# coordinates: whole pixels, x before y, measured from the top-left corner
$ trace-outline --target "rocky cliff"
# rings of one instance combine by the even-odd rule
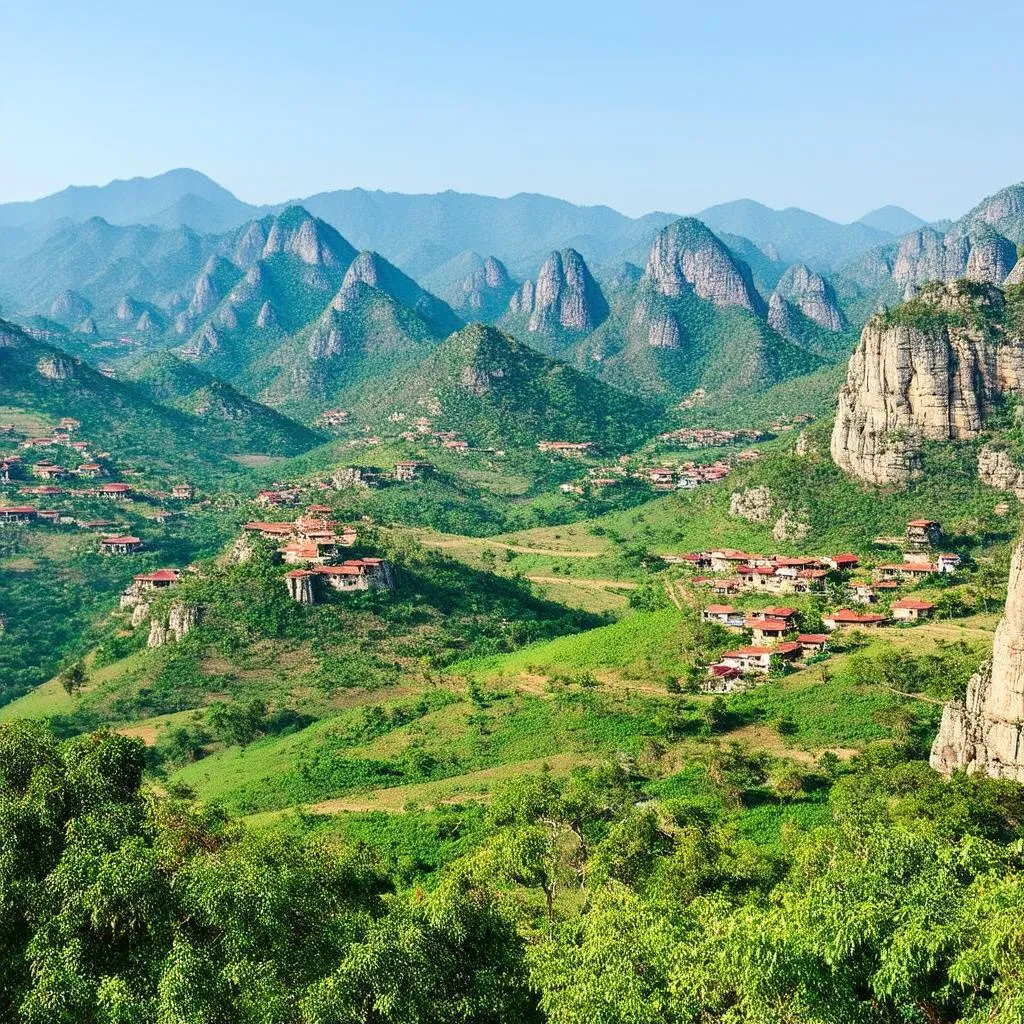
[[[1003,326],[1004,296],[995,286],[955,282],[928,285],[917,299],[875,316],[865,327],[849,365],[846,382],[841,389],[831,448],[833,459],[844,470],[874,484],[903,483],[918,469],[920,447],[925,440],[956,440],[976,437],[983,427],[987,411],[998,397],[1024,394],[1024,339]]]
[[[737,305],[763,316],[766,311],[765,303],[755,287],[748,267],[736,259],[725,245],[701,222],[693,218],[684,218],[663,229],[654,242],[644,274],[643,283],[651,284],[662,295],[674,298],[690,287],[701,298],[710,300],[719,306]]]
[[[774,294],[797,308],[809,319],[829,331],[839,332],[846,329],[847,323],[832,285],[826,279],[803,264],[796,264],[788,269],[779,281]]]
[[[356,257],[356,250],[331,226],[298,206],[291,206],[276,215],[251,222],[230,235],[222,246],[222,254],[239,267],[248,268],[258,261],[280,255],[291,255],[307,266],[343,269]]]
[[[609,309],[603,292],[591,274],[582,256],[575,249],[565,249],[551,254],[541,267],[536,282],[527,281],[513,295],[509,304],[509,314],[528,318],[527,329],[530,333],[553,335],[568,333],[579,335],[591,332],[607,318]]]
[[[451,292],[453,307],[463,315],[474,320],[489,320],[502,314],[516,290],[516,286],[503,263],[490,255],[471,272],[458,281]]]
[[[1007,450],[990,445],[984,445],[979,452],[977,468],[979,479],[987,485],[997,489],[1014,493],[1020,500],[1024,500],[1024,468],[1017,464]]]
[[[78,323],[82,321],[92,313],[93,306],[84,296],[70,289],[66,289],[56,296],[50,305],[49,314],[50,318],[65,324]]]
[[[992,659],[968,682],[965,700],[952,700],[946,705],[930,759],[933,768],[947,774],[959,769],[1024,782],[1024,543],[1018,543],[1011,566],[1005,611],[994,636]]]

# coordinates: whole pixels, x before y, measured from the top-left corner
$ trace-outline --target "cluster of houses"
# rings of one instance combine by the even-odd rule
[[[340,524],[329,518],[331,508],[321,505],[312,505],[294,521],[273,522],[255,521],[242,525],[243,535],[258,536],[278,543],[277,553],[283,563],[294,567],[284,577],[289,596],[299,603],[314,604],[321,598],[324,588],[343,592],[390,588],[393,583],[392,570],[387,562],[377,556],[339,560],[341,549],[350,548],[356,543],[358,535],[354,526]]]
[[[714,447],[723,447],[754,443],[768,439],[770,435],[754,430],[722,430],[704,427],[698,428],[682,428],[661,434],[658,439],[663,442],[689,449],[696,449]]]

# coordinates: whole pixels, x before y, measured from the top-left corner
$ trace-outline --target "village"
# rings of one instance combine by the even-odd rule
[[[933,617],[937,607],[933,601],[913,596],[899,596],[902,588],[958,572],[962,558],[954,553],[933,553],[933,547],[942,541],[941,523],[926,519],[914,519],[907,523],[904,541],[904,560],[862,568],[860,556],[852,553],[796,557],[777,554],[765,555],[724,548],[663,557],[668,564],[683,566],[692,571],[707,570],[716,575],[693,575],[687,578],[697,593],[709,592],[718,597],[760,595],[809,595],[827,603],[836,592],[844,593],[847,604],[813,614],[820,631],[804,631],[808,614],[793,606],[777,605],[746,609],[723,603],[704,603],[700,618],[753,641],[725,652],[709,666],[701,689],[710,693],[728,693],[751,686],[774,670],[799,662],[826,658],[832,636],[839,631],[870,630],[915,624]]]

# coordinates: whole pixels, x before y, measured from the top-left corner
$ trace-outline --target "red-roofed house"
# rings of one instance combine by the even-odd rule
[[[119,554],[123,555],[137,553],[143,546],[140,538],[129,536],[115,536],[102,538],[100,546],[101,553],[110,554]]]
[[[725,652],[720,659],[720,664],[737,669],[742,673],[769,674],[772,656],[777,656],[788,662],[800,657],[801,651],[800,643],[790,642],[773,647],[760,645],[745,647]]]
[[[886,564],[878,566],[876,571],[881,579],[888,580],[920,580],[939,572],[939,568],[936,564],[928,562],[906,562],[899,564]]]
[[[824,556],[821,561],[832,570],[843,571],[855,568],[859,565],[859,558],[856,554],[850,553],[836,554],[838,555]]]
[[[941,536],[941,526],[939,522],[926,519],[915,519],[908,522],[906,530],[906,537],[908,546],[918,548],[931,546],[937,544]]]
[[[89,478],[94,478],[99,476],[102,471],[101,465],[97,463],[84,463],[79,465],[77,471],[78,475]]]
[[[847,609],[840,609],[835,612],[823,616],[823,623],[826,629],[830,631],[846,627],[877,628],[885,624],[887,620],[884,615],[876,614],[860,614]]]
[[[931,617],[935,609],[934,603],[924,600],[912,598],[903,598],[893,603],[892,608],[893,617],[898,620],[909,621],[917,621]]]
[[[35,518],[37,514],[37,510],[33,507],[29,506],[7,506],[5,507],[0,507],[0,524],[29,522]]]
[[[747,617],[745,624],[752,632],[753,640],[758,644],[774,642],[782,640],[789,627],[785,620],[779,619]]]
[[[33,466],[33,474],[40,479],[52,480],[59,479],[65,476],[67,471],[63,467],[48,461],[43,461]]]
[[[802,634],[797,637],[797,641],[806,653],[819,653],[825,650],[828,642],[828,638],[827,634]]]
[[[132,489],[131,485],[124,483],[110,483],[102,485],[99,489],[100,496],[119,500],[126,498],[132,493]]]
[[[726,627],[737,631],[742,629],[744,625],[744,613],[730,605],[711,604],[702,611],[702,620],[706,622],[716,622]]]

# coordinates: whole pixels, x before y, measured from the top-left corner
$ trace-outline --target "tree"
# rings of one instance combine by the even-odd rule
[[[62,687],[69,697],[73,698],[79,694],[88,680],[87,671],[83,660],[77,660],[60,672],[59,679]]]

